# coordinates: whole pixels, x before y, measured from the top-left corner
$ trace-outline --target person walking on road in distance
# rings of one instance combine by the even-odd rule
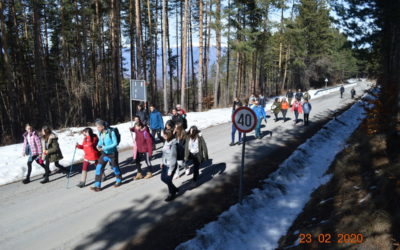
[[[340,93],[342,99],[343,97],[343,93],[344,95],[345,89],[343,85],[340,87]]]
[[[185,110],[181,108],[181,106],[182,105],[178,104],[176,105],[176,109],[179,115],[181,115],[181,116],[183,120],[183,127],[186,131],[187,127],[187,114]]]
[[[242,142],[242,133],[236,129],[236,128],[232,122],[231,135],[231,143],[228,145],[232,146],[236,145],[235,140],[235,135],[237,131],[238,133],[238,140],[237,144],[239,144],[239,146]],[[232,114],[233,116],[234,111],[240,107],[238,103],[235,107],[235,110],[233,110]]]
[[[303,99],[308,101],[311,100],[311,96],[308,91],[307,89],[303,95]]]
[[[262,93],[261,93],[258,98],[259,102],[259,105],[263,107],[265,110],[266,104],[266,100]]]
[[[32,169],[32,164],[34,160],[38,164],[45,169],[45,176],[49,171],[44,164],[42,158],[41,160],[42,150],[42,145],[41,140],[38,134],[33,128],[30,124],[26,124],[25,129],[26,131],[23,135],[24,140],[23,145],[23,156],[28,156],[28,160],[27,165],[28,168],[26,177],[23,181],[24,184],[28,184],[30,181],[30,177]]]
[[[298,89],[298,90],[295,95],[295,99],[300,102],[301,101],[303,97],[303,92],[302,94],[301,89]]]
[[[264,118],[265,123],[266,121],[267,123],[266,118],[266,114],[264,108],[263,108],[259,105],[258,100],[256,100],[253,105],[252,109],[255,113],[257,118],[257,123],[255,131],[255,135],[257,139],[261,139],[261,123]]]
[[[309,115],[311,111],[312,107],[311,103],[306,99],[304,103],[303,102],[303,107],[302,107],[304,114],[304,124],[305,126],[309,125]]]
[[[87,173],[89,165],[92,164],[97,165],[99,157],[99,152],[97,149],[98,139],[97,135],[94,134],[92,129],[90,128],[85,128],[82,132],[83,136],[84,134],[84,139],[82,144],[76,144],[76,148],[81,149],[83,149],[84,153],[84,160],[82,166],[81,180],[77,186],[81,188],[85,187],[85,185],[87,177]]]
[[[173,132],[173,137],[174,135],[177,142],[177,167],[175,172],[174,179],[176,179],[180,177],[180,169],[182,168],[186,169],[185,170],[187,176],[189,174],[189,170],[186,166],[185,162],[184,161],[184,155],[186,139],[187,136],[182,124],[180,123],[179,123],[175,125],[175,128]]]
[[[291,108],[292,106],[292,102],[294,95],[291,89],[290,88],[286,94],[287,99],[288,97],[288,102]]]
[[[99,141],[96,148],[100,151],[100,155],[96,169],[95,181],[94,185],[90,189],[96,192],[101,191],[102,176],[106,165],[109,161],[113,170],[116,180],[114,187],[119,187],[122,183],[122,174],[119,167],[118,160],[118,149],[117,151],[118,142],[117,135],[114,129],[110,128],[106,122],[102,120],[98,119],[95,123],[97,129],[99,133]]]
[[[284,122],[286,122],[286,118],[287,112],[290,106],[288,102],[287,103],[286,98],[282,98],[281,105],[281,111],[283,116]]]
[[[351,97],[353,100],[356,94],[356,92],[354,88],[352,88],[351,91]]]
[[[184,157],[185,161],[191,160],[193,164],[193,179],[190,188],[196,188],[197,184],[199,173],[200,164],[204,161],[208,160],[208,152],[206,144],[204,139],[200,132],[196,126],[192,126],[189,130],[189,133],[185,145],[185,155]]]
[[[164,138],[161,135],[161,131],[164,130],[164,124],[163,119],[160,112],[153,106],[155,105],[150,105],[150,113],[149,117],[151,134],[153,139],[154,139],[154,147],[156,143],[155,138],[156,133],[158,138],[161,142],[164,142]]]
[[[137,169],[137,173],[134,179],[135,180],[139,180],[143,178],[142,171],[140,162],[144,158],[145,161],[148,168],[147,174],[144,178],[147,179],[152,177],[152,165],[150,159],[152,155],[153,151],[152,152],[153,146],[153,142],[150,135],[146,129],[144,124],[140,123],[136,123],[134,128],[131,128],[131,131],[135,133],[136,137],[135,140],[136,138],[137,155],[135,161]]]
[[[42,142],[43,155],[42,158],[44,160],[46,168],[45,178],[42,182],[43,183],[49,182],[50,167],[50,163],[54,163],[55,165],[58,169],[58,171],[67,175],[68,173],[68,169],[63,166],[59,164],[59,161],[64,158],[63,157],[58,141],[58,137],[53,133],[49,126],[44,126],[42,129],[42,135],[43,133]]]
[[[144,105],[143,104],[139,104],[138,106],[137,104],[137,109],[136,116],[139,117],[140,121],[145,125],[146,125],[147,127],[149,118],[148,114],[144,108]]]
[[[235,110],[237,105],[242,106],[242,102],[240,101],[238,97],[235,97],[233,103],[232,110],[234,111]]]
[[[295,115],[295,119],[294,123],[297,124],[298,122],[298,118],[299,114],[302,114],[303,113],[302,108],[301,102],[296,99],[293,104],[292,107],[292,111],[293,111]]]
[[[168,202],[175,199],[176,195],[180,190],[172,183],[174,169],[176,168],[177,158],[177,142],[173,135],[172,130],[165,130],[163,135],[165,140],[162,150],[162,162],[160,166],[161,168],[161,180],[168,186],[169,196],[164,200]]]
[[[281,109],[281,104],[279,100],[279,98],[275,98],[275,100],[271,107],[271,111],[272,111],[275,117],[275,120],[273,121],[277,122],[279,120],[278,115],[280,113]]]

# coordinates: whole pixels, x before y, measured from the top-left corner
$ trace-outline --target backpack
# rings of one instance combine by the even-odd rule
[[[114,127],[109,127],[110,132],[109,135],[111,139],[111,135],[113,131],[114,132],[116,136],[117,140],[117,147],[120,143],[121,139],[121,134],[119,132],[118,128]]]
[[[310,97],[309,93],[305,93],[303,97],[305,98],[303,99],[309,99]]]

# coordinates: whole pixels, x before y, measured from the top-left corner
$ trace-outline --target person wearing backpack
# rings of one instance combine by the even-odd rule
[[[278,115],[280,113],[281,109],[281,103],[279,102],[279,98],[275,98],[275,100],[271,107],[271,111],[272,111],[275,117],[275,122],[277,122],[279,120]]]
[[[343,85],[340,87],[340,93],[342,99],[343,97],[343,93],[344,95],[345,89]]]
[[[303,107],[302,107],[304,114],[304,124],[306,127],[309,123],[309,115],[311,111],[312,107],[308,100],[305,100],[304,104],[303,102]]]
[[[96,148],[101,154],[98,161],[96,168],[95,182],[91,189],[96,192],[101,191],[101,185],[104,168],[109,161],[116,177],[116,181],[113,187],[120,187],[122,184],[122,174],[119,167],[118,160],[118,152],[117,147],[119,143],[120,139],[120,135],[118,129],[109,127],[108,123],[102,120],[98,120],[95,122],[99,135],[99,141]]]
[[[258,100],[256,100],[255,99],[254,104],[251,108],[255,113],[257,118],[257,123],[255,131],[255,135],[257,139],[261,139],[261,123],[263,119],[266,123],[266,114],[264,108],[260,106]]]
[[[42,144],[40,138],[38,134],[33,128],[30,124],[26,124],[25,128],[26,132],[23,135],[24,140],[23,145],[23,156],[29,156],[27,164],[28,170],[27,168],[27,173],[26,177],[23,181],[24,184],[28,184],[30,181],[30,177],[32,169],[32,164],[34,160],[38,164],[45,169],[46,174],[51,171],[49,171],[44,164],[42,159],[40,158],[42,154]]]
[[[134,176],[134,180],[139,180],[143,178],[144,178],[147,179],[152,177],[152,165],[150,159],[152,155],[153,151],[153,143],[152,139],[150,135],[146,129],[144,124],[140,123],[136,123],[134,128],[131,128],[131,131],[135,133],[135,138],[137,150],[137,153],[135,161],[137,169],[137,173],[135,177]],[[144,159],[148,168],[148,169],[147,173],[145,177],[143,177],[142,172],[141,164],[140,163],[142,159]]]
[[[286,98],[287,96],[290,107],[292,107],[292,102],[294,95],[294,94],[290,88],[286,94]]]
[[[302,94],[301,89],[298,89],[298,90],[295,95],[295,99],[300,102],[301,101],[303,97],[303,92]]]
[[[287,112],[290,106],[288,102],[287,103],[286,98],[282,98],[281,105],[281,111],[283,116],[284,122],[286,122],[286,118]]]
[[[164,142],[164,138],[161,136],[161,132],[164,128],[164,124],[163,119],[160,112],[153,106],[155,105],[151,105],[150,108],[150,116],[149,116],[151,135],[154,140],[154,146],[156,143],[155,139],[156,133],[158,138],[161,142]]]
[[[238,140],[237,144],[239,144],[239,146],[242,142],[242,133],[238,130],[236,128],[234,124],[232,122],[231,131],[231,144],[230,142],[229,146],[233,146],[236,145],[235,140],[235,135],[237,131],[238,133]],[[237,109],[242,105],[237,104],[235,107],[235,108],[232,112],[232,116],[236,109]]]
[[[140,121],[145,125],[146,125],[147,127],[149,118],[148,114],[145,109],[143,104],[139,104],[138,106],[137,104],[137,109],[136,116],[139,117]]]
[[[293,111],[295,115],[295,119],[294,123],[297,124],[298,122],[298,118],[299,114],[302,114],[303,113],[302,109],[302,105],[301,105],[300,101],[299,101],[296,99],[293,104],[292,107],[292,111]]]
[[[100,154],[96,147],[97,147],[98,141],[98,136],[94,134],[92,129],[90,128],[85,128],[82,132],[83,136],[84,134],[84,139],[82,144],[76,144],[76,148],[81,149],[84,151],[84,160],[82,166],[82,170],[81,179],[77,187],[81,188],[85,187],[85,185],[87,177],[87,173],[89,165],[92,164],[97,165]]]
[[[266,100],[262,93],[261,93],[258,98],[259,102],[259,105],[263,107],[265,110],[266,104]]]

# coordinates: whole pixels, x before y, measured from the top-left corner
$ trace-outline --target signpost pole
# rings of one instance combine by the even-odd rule
[[[240,204],[242,204],[243,188],[244,182],[243,184],[244,167],[245,151],[246,137],[246,133],[243,134],[242,154],[241,165],[240,174],[240,178],[239,195],[239,200]]]

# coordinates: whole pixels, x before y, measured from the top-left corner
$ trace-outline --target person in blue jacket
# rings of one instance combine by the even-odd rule
[[[305,99],[305,102],[303,104],[304,120],[304,125],[306,125],[306,127],[309,123],[309,115],[311,111],[312,107],[310,103],[309,104],[309,100]]]
[[[257,122],[255,134],[257,139],[261,139],[261,123],[263,118],[266,123],[266,114],[264,108],[260,105],[258,100],[255,100],[252,107],[251,108],[255,113],[257,118]]]
[[[114,187],[120,187],[122,180],[122,175],[118,163],[118,151],[117,149],[118,141],[116,133],[113,129],[109,127],[105,121],[101,120],[97,120],[95,124],[99,133],[99,140],[97,146],[97,148],[101,153],[96,169],[95,181],[94,186],[91,187],[91,190],[96,191],[96,192],[101,191],[101,187],[102,175],[107,162],[110,162],[116,178],[116,182]]]
[[[155,143],[155,135],[157,134],[158,139],[162,142],[164,142],[164,139],[161,135],[161,131],[164,130],[164,124],[163,119],[161,113],[153,106],[155,105],[151,105],[150,108],[150,114],[149,118],[150,124],[151,135],[154,140],[154,145]]]

